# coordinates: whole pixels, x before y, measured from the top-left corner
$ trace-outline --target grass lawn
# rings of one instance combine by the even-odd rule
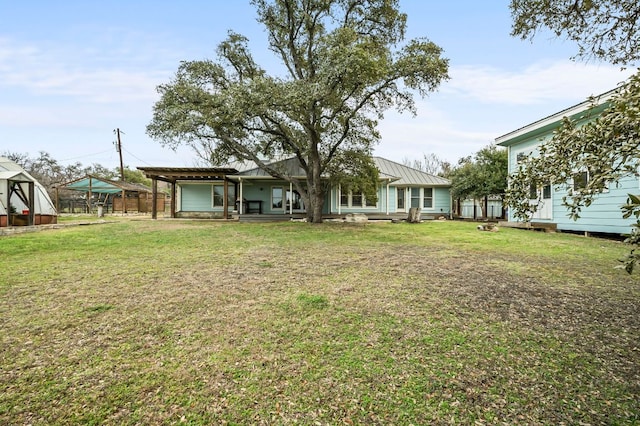
[[[502,229],[498,233],[478,232],[473,223],[451,222],[308,225],[304,223],[251,224],[139,219],[0,237],[0,424],[318,424],[640,424],[640,277],[614,268],[628,249],[620,242],[569,235]]]

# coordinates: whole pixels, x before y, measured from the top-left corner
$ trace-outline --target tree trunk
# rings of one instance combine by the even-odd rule
[[[416,207],[412,207],[411,209],[410,207],[409,214],[407,220],[410,223],[420,223],[421,221],[421,208]]]
[[[322,213],[324,201],[324,193],[323,184],[321,180],[320,165],[320,160],[317,155],[309,158],[309,170],[307,173],[308,195],[310,204],[307,208],[307,221],[311,223],[322,223]]]

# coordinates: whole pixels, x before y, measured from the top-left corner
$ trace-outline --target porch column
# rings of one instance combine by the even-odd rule
[[[244,207],[243,200],[243,183],[242,178],[239,178],[240,188],[239,192],[238,205],[238,213],[240,217],[243,213],[243,205]]]
[[[152,209],[151,213],[152,219],[157,219],[157,180],[154,176],[154,178],[152,178]]]
[[[223,205],[223,219],[228,219],[228,182],[226,176],[224,177],[223,190],[223,198],[224,196]]]
[[[292,182],[289,182],[289,195],[291,199],[289,201],[289,214],[292,215],[293,205],[293,187]]]
[[[171,191],[170,212],[170,217],[175,219],[176,215],[176,202],[177,204],[176,195],[177,191],[176,190],[176,181],[172,181],[171,184]]]
[[[341,213],[341,184],[338,185],[337,199],[337,203],[338,209],[337,207],[338,215],[342,214]]]
[[[389,194],[390,188],[390,179],[388,179],[386,187],[386,214],[389,215],[390,213],[389,203],[390,199],[390,192]]]

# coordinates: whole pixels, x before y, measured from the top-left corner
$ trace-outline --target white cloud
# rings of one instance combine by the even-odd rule
[[[14,90],[20,90],[31,96],[58,96],[79,99],[85,102],[104,103],[135,102],[151,102],[157,99],[156,86],[170,78],[171,73],[158,68],[158,64],[145,61],[139,62],[135,54],[124,60],[115,58],[117,52],[102,52],[102,57],[94,56],[87,56],[87,51],[75,50],[71,47],[61,48],[44,45],[20,44],[4,39],[0,39],[0,58],[3,65],[0,68],[0,85]],[[113,60],[108,60],[111,55]]]
[[[450,72],[451,80],[442,87],[442,93],[461,95],[486,103],[494,103],[516,105],[538,104],[553,101],[584,99],[591,95],[596,95],[614,88],[632,74],[633,70],[621,71],[619,67],[579,63],[568,61],[534,64],[522,70],[508,70],[494,67],[466,65],[452,68]]]
[[[443,85],[438,93],[425,100],[418,100],[416,117],[391,113],[379,124],[383,140],[376,150],[376,154],[396,161],[419,158],[424,154],[432,153],[452,163],[465,156],[472,155],[482,148],[492,143],[496,137],[541,118],[583,101],[590,95],[602,93],[615,87],[629,76],[634,70],[621,71],[618,67],[579,64],[567,61],[532,65],[521,71],[512,71],[493,67],[468,65],[452,68],[451,80]]]

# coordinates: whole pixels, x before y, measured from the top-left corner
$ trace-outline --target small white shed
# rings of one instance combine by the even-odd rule
[[[45,188],[19,165],[5,157],[0,157],[0,227],[48,224],[57,222],[57,211]]]

